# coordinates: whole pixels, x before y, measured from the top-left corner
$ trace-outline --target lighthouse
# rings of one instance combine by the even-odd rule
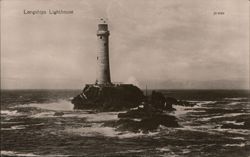
[[[96,61],[97,65],[97,75],[95,84],[86,84],[81,93],[74,97],[71,102],[74,104],[74,109],[96,109],[100,111],[113,111],[123,109],[121,110],[132,108],[137,106],[143,101],[145,97],[140,89],[132,84],[116,83],[112,83],[110,74],[109,53],[109,35],[110,35],[107,22],[103,19],[101,19],[98,24],[97,33],[97,42],[98,40]]]
[[[109,57],[109,37],[110,33],[108,29],[108,25],[106,21],[104,19],[100,19],[100,21],[98,25],[97,36],[98,43],[97,58],[97,73],[96,84],[104,85],[108,85],[111,84],[110,70]]]

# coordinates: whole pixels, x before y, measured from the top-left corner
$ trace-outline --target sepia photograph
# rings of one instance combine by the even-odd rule
[[[0,0],[1,56],[1,109],[1,145],[0,150],[1,157],[25,157],[29,156],[42,157],[196,157],[250,157],[250,68],[249,64],[250,56],[250,0],[244,0]]]

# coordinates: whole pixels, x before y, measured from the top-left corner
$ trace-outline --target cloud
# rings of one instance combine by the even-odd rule
[[[1,69],[1,79],[3,88],[76,88],[85,83],[94,83],[96,75],[95,61],[97,48],[96,33],[98,18],[105,17],[109,18],[110,40],[110,57],[112,81],[117,82],[126,82],[128,77],[132,76],[142,84],[146,82],[154,87],[175,88],[215,88],[204,82],[219,82],[223,80],[234,83],[233,87],[244,87],[249,79],[249,32],[249,23],[248,2],[244,1],[224,0],[219,1],[215,0],[208,1],[188,0],[184,2],[179,0],[158,0],[154,1],[138,0],[113,0],[109,1],[97,0],[78,0],[68,1],[64,0],[58,1],[26,0],[25,2],[17,0],[8,1],[4,0],[2,4],[2,10]],[[66,9],[75,10],[73,15],[40,16],[24,15],[23,9]],[[218,16],[212,15],[216,11],[225,11],[224,15]],[[220,88],[228,88],[232,85],[225,84]],[[203,82],[196,86],[196,82]],[[184,84],[180,82],[189,82]]]

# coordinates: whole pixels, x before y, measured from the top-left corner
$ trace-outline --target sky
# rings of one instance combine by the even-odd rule
[[[142,88],[162,89],[249,89],[249,0],[244,0],[161,0],[1,0],[1,89],[82,89],[86,83],[94,83],[96,79],[97,32],[97,25],[100,18],[107,18],[110,32],[110,60],[111,78],[113,82],[132,83]],[[24,14],[24,10],[73,10],[74,14],[54,14],[36,15]]]

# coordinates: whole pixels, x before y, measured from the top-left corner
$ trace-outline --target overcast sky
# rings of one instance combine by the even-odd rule
[[[186,89],[191,88],[223,88],[227,89],[236,88],[249,88],[249,0],[243,0],[116,0],[1,0],[1,88],[14,89],[46,88],[77,89],[83,88],[85,83],[94,83],[96,76],[96,60],[97,42],[96,31],[99,18],[104,17],[109,19],[110,39],[110,52],[111,78],[113,82],[135,83],[143,89],[147,83],[149,88],[165,88],[169,89],[176,88]],[[73,10],[75,14],[65,15],[25,15],[23,10],[39,10],[52,9]],[[216,12],[223,12],[223,15],[215,15]]]

